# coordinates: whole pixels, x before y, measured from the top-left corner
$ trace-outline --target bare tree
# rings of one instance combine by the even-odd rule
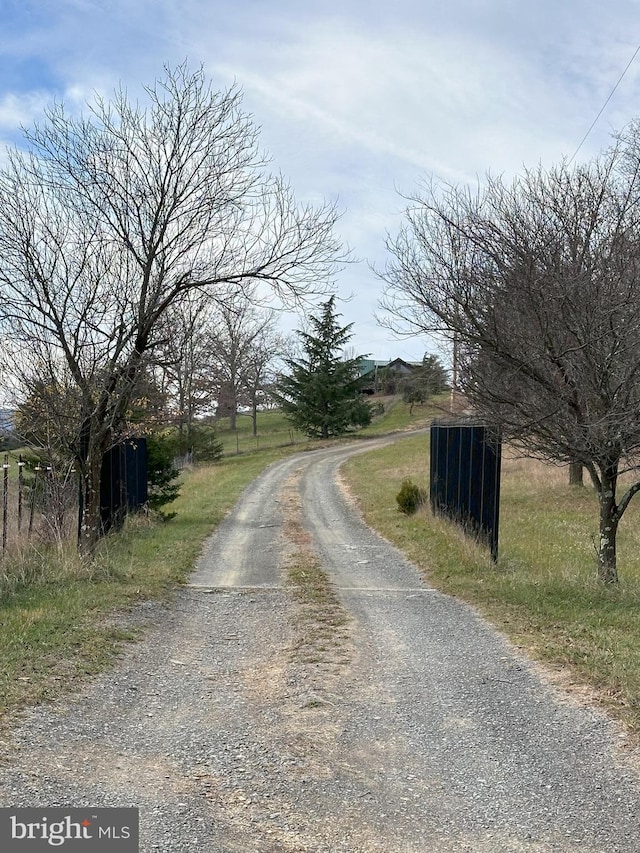
[[[506,435],[528,454],[563,463],[581,463],[590,475],[599,496],[600,516],[598,554],[598,576],[606,583],[617,582],[616,537],[619,521],[640,484],[635,482],[617,499],[618,477],[625,471],[638,471],[640,442],[640,229],[638,161],[630,163],[628,147],[619,146],[590,165],[529,172],[509,185],[492,177],[477,193],[459,187],[433,187],[411,200],[403,230],[388,244],[393,257],[383,275],[387,283],[384,301],[389,324],[404,330],[437,331],[456,339],[462,388],[479,414],[501,424]]]
[[[276,365],[278,361],[286,356],[289,346],[287,339],[279,333],[272,322],[265,324],[254,340],[245,365],[243,384],[251,410],[252,424],[252,432],[255,437],[258,433],[257,424],[257,413],[260,405],[266,405],[272,397],[278,374]]]
[[[188,448],[191,444],[191,434],[195,421],[204,413],[213,409],[215,401],[215,385],[212,380],[213,366],[210,343],[210,336],[213,313],[212,300],[204,293],[189,293],[188,298],[168,312],[166,319],[166,340],[155,357],[155,368],[168,399],[168,412],[170,419],[178,429],[180,448]]]
[[[251,118],[241,111],[239,91],[214,92],[201,71],[192,73],[184,66],[168,71],[162,81],[145,90],[147,107],[131,100],[121,89],[110,102],[96,101],[88,115],[78,118],[68,115],[61,104],[51,108],[43,124],[27,134],[28,153],[12,152],[0,176],[0,268],[5,330],[24,354],[37,354],[48,375],[41,377],[52,388],[69,374],[79,399],[79,425],[72,445],[80,476],[82,500],[81,549],[90,554],[100,534],[99,482],[102,454],[117,439],[138,375],[162,341],[165,313],[192,291],[241,288],[245,281],[263,280],[282,298],[300,298],[319,289],[335,271],[341,250],[332,232],[338,215],[332,205],[298,207],[283,178],[267,174]]]
[[[415,404],[423,404],[433,396],[445,390],[449,387],[447,372],[437,355],[425,353],[421,365],[414,368],[410,374],[400,380],[399,385],[402,392],[404,402],[409,403],[409,414],[412,415]]]
[[[171,418],[177,425],[181,438],[181,445],[190,445],[189,435],[197,418],[217,406],[219,415],[228,414],[234,429],[239,405],[251,406],[254,436],[257,434],[257,408],[266,398],[267,388],[275,379],[274,360],[285,351],[285,341],[277,329],[277,310],[261,307],[255,284],[241,290],[234,289],[213,299],[206,293],[189,294],[189,299],[169,313],[166,320],[167,341],[155,358],[157,371],[170,401]]]
[[[217,416],[228,416],[230,429],[236,430],[238,407],[244,403],[252,405],[254,414],[254,431],[256,427],[255,414],[258,394],[270,361],[278,347],[278,338],[275,328],[275,311],[259,307],[255,284],[245,292],[238,292],[221,301],[214,313],[209,334],[210,360],[218,392]]]

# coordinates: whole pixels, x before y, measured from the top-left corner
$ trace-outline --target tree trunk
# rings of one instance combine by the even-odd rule
[[[230,400],[229,419],[229,429],[233,431],[237,430],[237,402],[236,397],[234,392],[233,398]]]
[[[569,485],[574,485],[583,486],[584,483],[583,478],[583,467],[580,462],[572,461],[569,466]]]
[[[598,577],[604,584],[614,584],[618,582],[616,555],[616,542],[619,519],[618,514],[618,508],[615,501],[615,478],[607,482],[603,477],[601,490],[599,495],[600,513],[600,535],[598,553]]]
[[[92,557],[101,534],[100,489],[100,482],[102,462],[102,452],[94,446],[89,446],[87,457],[80,469],[81,480],[80,485],[81,501],[80,522],[78,534],[78,547],[81,554],[87,557]]]
[[[97,544],[103,532],[101,512],[101,483],[103,456],[110,439],[110,432],[97,426],[91,415],[87,415],[83,420],[80,432],[79,451],[77,466],[79,481],[78,546],[81,556],[89,558],[93,556]]]
[[[257,437],[258,432],[257,427],[257,401],[255,395],[252,400],[252,433],[254,437]]]

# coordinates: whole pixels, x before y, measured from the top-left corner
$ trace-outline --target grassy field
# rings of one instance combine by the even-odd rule
[[[368,522],[407,553],[423,569],[426,579],[438,588],[471,603],[532,656],[548,664],[562,684],[586,685],[596,691],[597,699],[624,721],[637,739],[640,734],[640,628],[638,621],[640,601],[640,501],[631,505],[619,528],[619,566],[621,581],[618,589],[604,588],[597,580],[593,538],[597,533],[597,501],[592,487],[569,487],[567,470],[505,455],[502,480],[499,559],[494,566],[485,550],[468,539],[455,525],[432,516],[427,506],[411,517],[398,512],[395,497],[405,476],[428,490],[429,468],[429,436],[423,435],[349,461],[344,472]]]
[[[358,433],[358,437],[372,437],[385,434],[390,432],[403,431],[410,429],[417,429],[428,425],[435,416],[441,413],[443,407],[446,403],[448,395],[444,394],[438,397],[430,404],[415,405],[410,413],[410,406],[397,397],[372,398],[374,408],[384,407],[384,412],[374,417],[372,423]]]
[[[229,418],[223,418],[216,422],[218,436],[223,443],[225,456],[253,453],[267,449],[295,447],[302,450],[310,439],[302,432],[294,428],[281,411],[265,411],[258,414],[258,436],[252,435],[252,419],[246,415],[238,415],[236,431],[229,428]],[[411,414],[408,406],[398,397],[374,397],[371,402],[377,412],[370,426],[354,434],[353,438],[372,437],[394,431],[418,428],[427,424],[447,401],[449,395],[441,395],[434,404],[416,405]]]
[[[218,436],[223,443],[225,456],[256,452],[267,449],[305,444],[309,439],[303,433],[293,428],[291,424],[280,411],[265,411],[258,413],[257,424],[258,428],[256,437],[252,433],[252,419],[249,415],[241,414],[237,415],[235,431],[229,428],[229,418],[222,418],[216,422]]]

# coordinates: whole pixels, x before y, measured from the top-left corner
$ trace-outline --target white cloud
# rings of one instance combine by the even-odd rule
[[[219,87],[236,80],[245,89],[245,104],[262,127],[262,140],[302,200],[335,199],[346,211],[339,227],[357,256],[383,262],[385,230],[396,230],[404,203],[395,188],[412,193],[422,176],[432,173],[454,182],[473,181],[487,171],[510,174],[538,163],[551,164],[574,151],[634,51],[637,0],[612,0],[605,6],[595,0],[543,0],[528,5],[507,0],[398,0],[393,4],[379,0],[329,0],[319,3],[200,0],[115,0],[108,4],[93,0],[61,0],[0,36],[0,55],[50,69],[52,79],[24,81],[24,96],[11,81],[0,95],[0,134],[10,139],[20,124],[30,125],[56,93],[76,112],[96,91],[109,96],[120,79],[137,96],[140,84],[161,76],[163,63],[202,62]],[[358,294],[344,307],[345,321],[356,321],[356,348],[382,358],[397,354],[398,342],[389,342],[371,320],[381,286],[365,264],[349,266],[339,279],[341,292]],[[622,127],[638,112],[639,56],[580,153],[585,158],[610,142],[610,130]],[[424,352],[423,342],[416,342],[416,359]]]
[[[263,50],[261,54],[239,54],[234,64],[216,64],[216,71],[228,79],[237,78],[245,88],[250,103],[273,125],[280,124],[306,144],[309,137],[320,134],[321,140],[312,142],[313,149],[321,144],[325,157],[343,158],[345,147],[358,148],[363,156],[393,159],[399,179],[403,168],[437,174],[452,181],[469,180],[496,164],[496,140],[507,132],[512,156],[508,168],[519,168],[522,161],[548,154],[531,133],[539,121],[529,104],[548,99],[548,94],[531,75],[528,65],[490,45],[475,43],[464,37],[455,40],[401,33],[396,38],[370,37],[344,30],[320,28],[302,32],[292,45]],[[512,158],[521,142],[521,153]]]
[[[23,126],[30,126],[33,121],[41,116],[45,107],[51,102],[51,93],[42,91],[32,91],[34,92],[20,93],[8,92],[0,97],[0,128],[6,131],[18,131]]]

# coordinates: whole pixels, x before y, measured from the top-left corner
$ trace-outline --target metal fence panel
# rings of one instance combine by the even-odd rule
[[[137,510],[148,501],[147,446],[145,437],[128,440],[110,449],[103,458],[101,478],[101,518],[104,531],[122,523],[127,512]]]
[[[496,430],[486,425],[465,421],[450,422],[434,421],[431,426],[430,499],[433,512],[452,518],[488,544],[493,559],[497,560],[501,459],[501,442]]]

